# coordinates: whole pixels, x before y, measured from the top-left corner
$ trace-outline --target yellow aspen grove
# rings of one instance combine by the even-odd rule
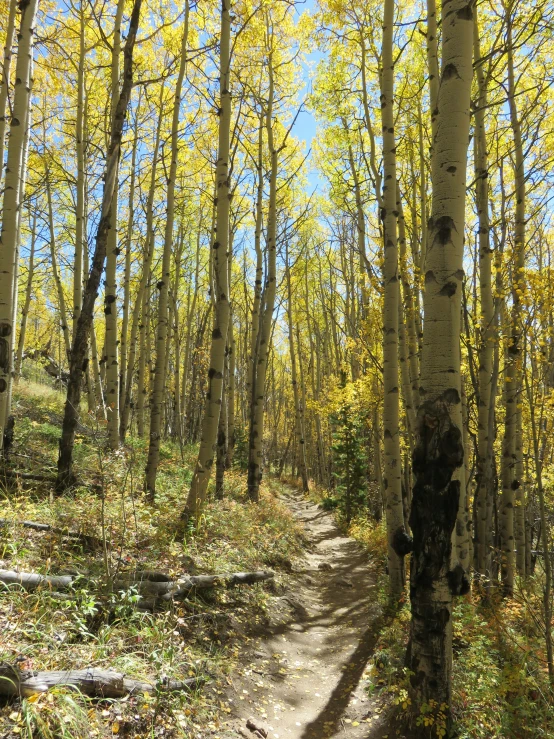
[[[189,2],[185,0],[185,16],[182,43],[180,51],[180,66],[175,91],[171,129],[171,159],[167,183],[167,205],[162,262],[162,274],[157,286],[159,291],[158,312],[158,323],[156,339],[156,355],[151,402],[149,448],[146,469],[145,486],[148,494],[152,499],[155,494],[156,477],[159,461],[161,430],[162,405],[165,383],[166,346],[168,339],[168,315],[170,274],[173,249],[173,237],[175,210],[175,184],[177,172],[179,122],[182,87],[186,69],[189,20]]]
[[[10,414],[11,385],[13,380],[14,318],[15,288],[17,276],[18,238],[19,215],[21,206],[21,187],[27,125],[29,125],[31,99],[33,43],[35,22],[38,0],[29,0],[20,4],[21,15],[16,66],[16,79],[10,128],[2,210],[2,225],[0,235],[0,450],[3,446],[7,420]]]
[[[94,313],[94,307],[97,296],[106,255],[111,218],[112,199],[116,185],[122,135],[123,129],[133,85],[133,53],[140,17],[142,0],[135,0],[133,7],[124,50],[124,69],[120,95],[114,114],[107,157],[102,202],[101,217],[97,228],[95,249],[83,298],[83,302],[71,348],[69,376],[59,450],[56,486],[60,490],[66,489],[76,482],[73,467],[73,454],[76,427],[78,422],[82,382],[85,362]]]
[[[231,12],[232,0],[221,0],[220,57],[220,72],[219,129],[218,156],[216,167],[216,212],[215,239],[212,246],[214,265],[215,306],[211,342],[208,376],[208,386],[202,420],[200,447],[185,509],[185,516],[198,517],[206,497],[207,488],[215,457],[217,433],[222,399],[224,363],[230,311],[228,276],[229,222],[230,200],[230,132],[232,105],[230,86]]]
[[[403,592],[405,580],[404,557],[409,551],[409,538],[405,532],[402,492],[399,417],[399,404],[400,400],[398,356],[399,332],[399,282],[396,195],[396,147],[394,131],[394,72],[393,49],[394,0],[385,0],[383,26],[381,104],[384,174],[381,218],[383,223],[384,239],[383,379],[384,385],[383,420],[384,454],[383,482],[386,507],[388,550],[388,568],[392,597],[397,601]]]
[[[421,361],[420,402],[417,419],[416,445],[413,460],[414,483],[410,521],[413,538],[413,549],[410,573],[410,593],[412,616],[407,664],[411,672],[410,682],[415,710],[432,701],[448,710],[451,703],[452,675],[452,596],[467,590],[467,581],[460,565],[451,571],[452,536],[458,514],[463,458],[460,352],[460,329],[467,156],[469,136],[473,35],[473,4],[465,0],[451,0],[442,6],[442,58],[432,159],[432,180],[433,192],[425,268],[423,352]]]

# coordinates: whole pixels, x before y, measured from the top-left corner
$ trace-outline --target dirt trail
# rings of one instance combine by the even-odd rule
[[[269,739],[321,739],[325,737],[380,739],[388,734],[380,716],[380,705],[364,692],[361,678],[371,656],[375,639],[371,628],[380,613],[375,594],[375,579],[366,555],[355,541],[341,534],[331,515],[295,494],[284,499],[295,518],[303,524],[308,544],[305,556],[296,562],[284,595],[275,598],[275,610],[271,624],[263,635],[252,640],[243,660],[241,674],[232,676],[233,686],[227,698],[231,701],[234,733],[229,736],[256,737],[245,726],[250,716],[267,730]]]

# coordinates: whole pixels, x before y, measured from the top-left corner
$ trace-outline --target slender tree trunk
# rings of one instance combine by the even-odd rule
[[[429,705],[432,700],[437,711],[444,705],[448,724],[451,696],[452,641],[452,596],[467,590],[461,565],[450,571],[452,536],[458,512],[463,462],[460,353],[460,332],[467,153],[468,148],[472,73],[473,4],[467,0],[451,0],[442,6],[442,66],[437,105],[436,133],[433,145],[432,168],[433,195],[425,269],[424,328],[420,399],[413,467],[415,477],[410,522],[413,535],[413,549],[410,580],[412,615],[408,660],[414,713],[418,716],[423,703]],[[422,737],[428,729],[420,727]]]
[[[115,112],[107,157],[100,221],[97,229],[95,249],[89,276],[83,297],[83,303],[71,349],[70,370],[59,449],[57,487],[62,490],[73,484],[75,479],[73,471],[73,452],[76,428],[80,407],[81,388],[88,345],[93,321],[94,307],[98,292],[106,255],[111,217],[111,205],[116,182],[123,127],[127,112],[133,84],[133,53],[139,21],[142,0],[135,0],[124,50],[124,71],[120,97]]]
[[[32,297],[33,280],[35,269],[35,252],[37,232],[37,213],[35,209],[33,215],[33,219],[31,233],[31,240],[27,280],[24,303],[22,309],[20,329],[15,360],[15,384],[19,381],[21,374],[22,363],[25,345],[26,330],[29,310]]]
[[[9,98],[10,73],[11,67],[12,49],[14,37],[16,14],[18,4],[17,0],[10,0],[4,48],[0,93],[0,185],[2,181],[4,166],[4,152],[6,137],[6,111]]]
[[[474,8],[474,54],[478,94],[478,100],[475,112],[475,164],[476,198],[479,223],[479,281],[481,309],[479,344],[478,442],[477,447],[477,491],[476,495],[477,519],[476,542],[477,546],[476,569],[481,576],[490,577],[487,567],[488,556],[487,545],[488,536],[487,525],[487,501],[492,492],[491,487],[492,481],[487,473],[490,466],[488,458],[492,451],[492,441],[489,437],[489,416],[494,399],[491,395],[493,358],[495,340],[495,313],[492,286],[492,263],[490,243],[490,233],[488,176],[489,172],[485,115],[488,104],[486,84],[480,50],[477,8]]]
[[[107,424],[109,445],[113,450],[119,447],[119,381],[117,293],[117,259],[119,254],[118,233],[118,169],[119,165],[117,161],[115,175],[116,181],[113,193],[110,215],[110,222],[107,241],[104,305],[105,323],[105,357]],[[111,69],[111,128],[115,127],[115,116],[119,94],[120,59],[121,47],[121,26],[125,0],[118,0],[116,11],[113,37]]]
[[[217,204],[216,239],[213,244],[215,288],[215,306],[210,355],[210,367],[208,373],[208,388],[202,421],[200,449],[185,510],[185,517],[192,516],[198,518],[206,497],[208,484],[214,462],[214,455],[222,396],[225,347],[230,313],[228,275],[229,221],[230,199],[230,130],[232,106],[230,90],[231,0],[222,0],[220,47],[220,91],[218,159],[216,169]]]
[[[294,413],[295,425],[295,434],[298,446],[297,450],[298,460],[298,470],[302,478],[302,483],[304,492],[308,492],[308,478],[305,451],[305,446],[304,431],[302,425],[302,420],[301,405],[298,379],[297,356],[294,339],[294,326],[292,306],[293,297],[292,292],[291,267],[289,259],[288,241],[285,247],[285,275],[287,291],[287,310],[289,349],[291,372],[291,382],[293,390]]]
[[[33,45],[34,27],[38,0],[28,0],[24,3],[20,3],[21,19],[16,67],[16,81],[13,104],[3,198],[2,221],[0,236],[0,450],[3,446],[6,426],[10,413],[11,387],[13,380],[14,340],[15,318],[14,311],[18,261],[18,248],[19,218],[22,196],[22,175],[24,166],[27,131],[30,120]]]
[[[273,49],[269,51],[267,67],[269,79],[268,101],[265,113],[265,127],[270,157],[269,198],[266,237],[267,269],[267,277],[263,295],[259,332],[257,338],[256,361],[253,374],[251,420],[249,439],[248,487],[248,493],[250,500],[257,502],[259,498],[259,488],[262,478],[263,470],[264,407],[266,395],[266,379],[276,293],[276,272],[277,194],[278,152],[274,142],[273,119],[274,86]]]
[[[228,359],[229,364],[228,377],[228,407],[227,411],[228,421],[227,425],[228,431],[227,448],[225,465],[228,470],[232,467],[235,443],[236,439],[235,424],[235,389],[236,383],[235,379],[236,367],[236,347],[234,335],[233,311],[230,316]]]
[[[120,404],[120,443],[124,442],[127,427],[129,408],[126,409],[126,384],[128,364],[129,348],[128,342],[131,293],[131,271],[134,216],[135,209],[134,204],[136,180],[136,164],[139,136],[140,89],[135,116],[135,124],[131,162],[128,204],[128,218],[125,251],[125,260],[123,284],[124,292],[122,310],[122,320],[120,338],[120,375],[119,382]],[[136,300],[139,304],[142,299],[142,293],[138,290]]]
[[[85,25],[84,4],[82,1],[80,9],[79,60],[77,74],[77,102],[75,136],[76,140],[77,167],[76,200],[75,249],[73,277],[73,303],[72,340],[75,334],[78,317],[81,309],[83,288],[83,252],[86,247],[85,232],[85,190],[86,186],[85,165],[84,120],[85,92]]]
[[[514,519],[515,492],[520,487],[521,481],[516,477],[520,467],[517,457],[517,406],[519,401],[522,375],[521,360],[522,302],[525,289],[525,224],[526,200],[525,169],[521,128],[517,107],[512,37],[512,8],[511,3],[507,11],[507,43],[508,97],[511,127],[514,140],[515,211],[514,254],[512,272],[512,300],[510,338],[507,349],[505,375],[505,429],[502,454],[502,490],[500,514],[500,524],[502,559],[501,576],[504,593],[509,596],[513,593],[515,568]]]
[[[383,30],[381,85],[381,113],[383,132],[383,163],[384,167],[382,220],[384,231],[384,248],[383,369],[384,390],[383,411],[384,445],[384,469],[383,480],[386,503],[388,554],[388,569],[392,599],[397,602],[403,593],[405,581],[404,560],[406,541],[402,496],[399,416],[399,392],[398,347],[399,334],[398,317],[399,287],[396,194],[396,147],[394,131],[394,76],[393,43],[394,0],[385,0]]]
[[[159,291],[158,310],[158,323],[156,341],[156,356],[151,403],[149,448],[146,468],[145,483],[146,490],[150,498],[154,497],[160,450],[162,404],[166,378],[165,365],[167,351],[169,294],[175,208],[175,182],[177,173],[178,139],[182,86],[187,64],[187,52],[189,21],[189,2],[185,0],[185,15],[179,71],[175,91],[171,133],[171,160],[167,186],[167,207],[162,260],[162,272],[158,287]]]

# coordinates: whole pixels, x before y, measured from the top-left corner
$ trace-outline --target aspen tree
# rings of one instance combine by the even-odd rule
[[[65,489],[74,482],[73,463],[73,452],[75,437],[75,431],[79,415],[82,379],[85,360],[93,321],[94,307],[98,292],[106,255],[111,218],[112,199],[116,184],[122,134],[133,85],[133,53],[140,16],[142,0],[134,0],[127,38],[124,49],[124,70],[120,96],[115,111],[106,162],[101,213],[96,235],[96,242],[90,271],[83,297],[83,303],[71,348],[69,376],[59,450],[57,484],[58,489]]]
[[[75,333],[78,318],[81,308],[83,285],[83,252],[86,247],[84,225],[85,227],[85,191],[86,187],[85,166],[84,116],[85,96],[85,14],[82,0],[79,12],[79,57],[77,73],[77,99],[75,135],[77,162],[76,197],[75,228],[75,251],[73,269],[73,292],[72,339]]]
[[[166,374],[165,368],[168,327],[169,288],[173,243],[173,235],[175,211],[175,183],[177,174],[178,138],[182,87],[187,64],[187,52],[189,21],[189,2],[185,0],[185,14],[179,70],[176,84],[171,129],[171,159],[167,183],[167,204],[162,261],[162,271],[161,278],[157,285],[159,291],[158,310],[158,323],[156,335],[156,355],[151,402],[149,446],[145,477],[145,488],[150,498],[154,497],[160,450],[162,405]]]
[[[252,400],[249,436],[248,493],[250,500],[258,502],[259,490],[263,472],[263,453],[264,405],[266,393],[266,380],[268,359],[271,342],[271,333],[276,293],[276,277],[277,189],[278,157],[280,149],[274,141],[274,118],[273,114],[274,94],[273,29],[269,27],[270,21],[266,18],[270,46],[267,59],[268,81],[267,103],[265,109],[265,128],[270,159],[269,186],[269,195],[266,236],[267,269],[266,282],[260,307],[260,323],[257,338],[256,358],[252,382]]]
[[[416,446],[413,461],[414,483],[410,521],[413,537],[413,549],[410,577],[410,592],[412,615],[408,658],[414,710],[418,713],[422,704],[434,701],[437,708],[444,706],[448,714],[451,697],[452,633],[452,596],[466,589],[461,565],[451,571],[452,536],[458,512],[463,455],[460,357],[460,330],[467,153],[469,139],[470,99],[472,77],[473,3],[466,0],[452,0],[442,5],[442,63],[437,102],[436,134],[433,141],[432,170],[433,194],[425,268],[423,355],[421,364],[420,405],[417,418]]]
[[[125,408],[126,398],[126,384],[129,349],[128,341],[129,335],[129,323],[131,303],[131,276],[132,246],[135,210],[135,198],[137,154],[139,139],[139,117],[141,98],[140,89],[136,109],[133,142],[130,171],[130,177],[128,201],[128,218],[125,251],[123,286],[122,319],[120,337],[120,354],[119,358],[120,374],[119,384],[120,404],[120,426],[119,431],[121,444],[125,439],[127,421]]]
[[[119,446],[119,394],[118,328],[117,289],[117,259],[119,254],[118,237],[118,188],[117,184],[119,163],[117,162],[116,181],[110,215],[110,224],[107,247],[104,301],[105,327],[105,352],[107,424],[109,445],[114,450]],[[121,42],[121,26],[125,0],[117,0],[112,47],[111,72],[111,127],[115,127],[115,116],[119,95],[119,89]]]
[[[29,0],[19,4],[21,12],[21,19],[18,37],[18,52],[16,64],[16,77],[4,187],[2,215],[2,225],[0,235],[0,449],[2,448],[6,425],[10,412],[11,386],[13,379],[14,313],[17,267],[19,218],[22,192],[22,168],[24,167],[26,134],[30,118],[34,24],[37,10],[38,0]]]
[[[512,304],[510,320],[510,336],[507,352],[505,368],[505,417],[502,456],[502,491],[500,507],[500,527],[502,558],[501,576],[504,592],[508,595],[513,594],[515,567],[514,513],[515,495],[521,484],[516,474],[522,469],[518,463],[516,446],[518,405],[520,402],[521,374],[521,362],[522,300],[525,290],[525,257],[526,179],[521,128],[516,100],[516,85],[514,67],[514,53],[512,35],[512,17],[513,9],[511,4],[506,9],[507,43],[508,100],[514,147],[515,213],[514,236],[514,258],[512,264]]]
[[[216,204],[217,212],[215,240],[213,244],[215,288],[215,305],[210,353],[210,364],[208,374],[208,387],[203,414],[200,447],[184,514],[198,518],[207,493],[207,488],[213,465],[222,394],[225,351],[230,311],[229,300],[228,266],[230,193],[229,171],[230,145],[230,132],[232,105],[230,86],[231,0],[222,0],[221,9],[220,54],[220,86],[218,158],[216,166]]]
[[[383,368],[384,393],[383,406],[384,456],[383,482],[386,507],[388,554],[388,569],[392,599],[397,601],[403,592],[405,579],[404,557],[407,552],[407,536],[405,531],[402,497],[399,415],[398,329],[399,289],[396,194],[396,147],[394,129],[394,73],[393,46],[394,0],[385,0],[384,9],[382,47],[381,94],[381,109],[384,173],[381,218],[384,230],[384,249]]]
[[[291,372],[291,382],[293,390],[295,433],[298,445],[297,449],[299,473],[300,473],[304,492],[308,492],[308,478],[305,451],[305,442],[301,404],[299,388],[297,362],[297,351],[295,347],[294,336],[294,326],[292,306],[293,299],[291,275],[291,267],[289,257],[288,239],[285,245],[285,275],[287,290],[287,315],[288,327],[289,349]]]
[[[4,48],[2,71],[0,85],[0,184],[2,181],[4,166],[4,152],[6,136],[6,111],[9,98],[10,76],[12,52],[12,48],[14,37],[16,16],[16,12],[18,4],[17,0],[10,0]]]
[[[491,395],[493,357],[495,338],[495,312],[492,288],[492,260],[491,256],[488,181],[489,170],[485,121],[485,112],[488,106],[487,88],[480,48],[477,8],[474,8],[474,55],[478,94],[477,105],[474,114],[475,177],[476,199],[478,216],[479,280],[481,311],[479,346],[479,380],[476,508],[477,512],[476,549],[476,569],[481,576],[490,576],[488,562],[487,499],[492,494],[491,463],[490,458],[493,452],[492,441],[489,437],[489,415],[494,412],[494,399]]]
[[[33,285],[33,281],[35,270],[35,253],[37,237],[37,210],[34,209],[31,230],[31,237],[29,258],[27,280],[25,292],[25,298],[22,306],[20,327],[14,365],[14,375],[16,384],[21,376],[22,361],[24,352],[28,316],[32,297]]]

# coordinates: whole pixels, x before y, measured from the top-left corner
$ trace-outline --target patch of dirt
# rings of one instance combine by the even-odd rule
[[[232,709],[226,737],[246,737],[255,739],[267,732],[268,739],[321,739],[331,737],[385,739],[389,731],[382,716],[385,711],[379,699],[369,697],[363,687],[363,674],[372,656],[380,609],[375,595],[375,578],[366,554],[354,540],[343,535],[335,523],[332,515],[295,494],[283,499],[296,519],[304,525],[307,544],[305,556],[295,563],[292,574],[288,576],[286,593],[273,599],[270,625],[248,643],[238,674],[233,675],[227,698]],[[250,717],[261,732],[246,728]]]

